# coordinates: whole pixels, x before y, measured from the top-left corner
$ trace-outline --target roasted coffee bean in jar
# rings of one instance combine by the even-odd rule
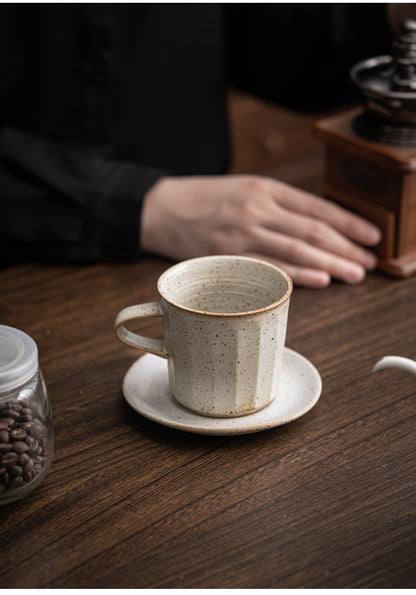
[[[23,497],[36,488],[46,475],[52,462],[54,443],[52,412],[46,387],[38,362],[38,349],[32,338],[20,330],[8,326],[0,325],[0,505],[7,504]]]

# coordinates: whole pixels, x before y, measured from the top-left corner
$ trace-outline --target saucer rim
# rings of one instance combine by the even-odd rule
[[[308,368],[314,378],[313,393],[310,399],[306,402],[302,402],[302,406],[293,414],[282,418],[282,414],[278,413],[277,405],[273,402],[261,410],[245,416],[237,417],[220,418],[204,416],[184,408],[169,392],[170,405],[177,409],[178,413],[186,414],[189,419],[185,422],[176,420],[160,411],[155,414],[146,408],[140,407],[140,402],[144,402],[136,392],[133,396],[127,387],[130,377],[135,373],[137,365],[143,365],[143,359],[156,361],[161,359],[156,355],[148,353],[135,360],[126,373],[123,379],[122,390],[124,398],[131,408],[144,417],[154,422],[171,428],[196,434],[213,435],[238,435],[259,432],[286,424],[300,418],[312,409],[319,400],[322,390],[322,379],[316,367],[304,356],[291,348],[284,347],[284,356],[292,356],[296,363],[302,365],[303,369]],[[256,424],[254,417],[260,415],[263,419]],[[202,419],[205,425],[209,419],[210,426],[200,425]],[[267,418],[267,411],[271,412],[271,416]],[[253,420],[253,424],[249,426],[249,420]],[[166,361],[166,376],[168,374]],[[223,424],[228,424],[225,428]]]

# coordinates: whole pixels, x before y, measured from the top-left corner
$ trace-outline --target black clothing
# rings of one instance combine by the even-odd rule
[[[296,108],[321,108],[349,98],[348,69],[357,59],[376,55],[381,46],[388,52],[390,42],[382,5],[88,4],[0,4],[0,263],[22,260],[130,260],[138,258],[141,203],[145,193],[162,175],[212,174],[225,173],[230,160],[225,97],[228,83],[234,83],[248,91]],[[369,19],[374,21],[372,39],[361,34]]]

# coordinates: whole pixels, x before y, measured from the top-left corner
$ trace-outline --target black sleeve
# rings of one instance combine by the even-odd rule
[[[392,36],[388,23],[385,4],[379,3],[309,3],[276,3],[238,4],[226,5],[226,26],[228,49],[228,72],[232,84],[246,91],[290,108],[309,111],[332,108],[359,98],[358,93],[350,81],[349,70],[359,60],[391,52]]]
[[[139,257],[140,250],[139,241],[141,207],[144,194],[166,172],[139,166],[131,163],[107,160],[93,152],[76,150],[12,129],[5,129],[0,136],[0,262],[4,264],[26,260],[69,261],[88,261],[107,260],[130,261]]]

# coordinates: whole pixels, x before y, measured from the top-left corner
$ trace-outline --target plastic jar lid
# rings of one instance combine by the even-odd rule
[[[37,345],[29,335],[15,328],[3,325],[0,325],[0,391],[10,390],[28,381],[36,372],[39,366]]]

